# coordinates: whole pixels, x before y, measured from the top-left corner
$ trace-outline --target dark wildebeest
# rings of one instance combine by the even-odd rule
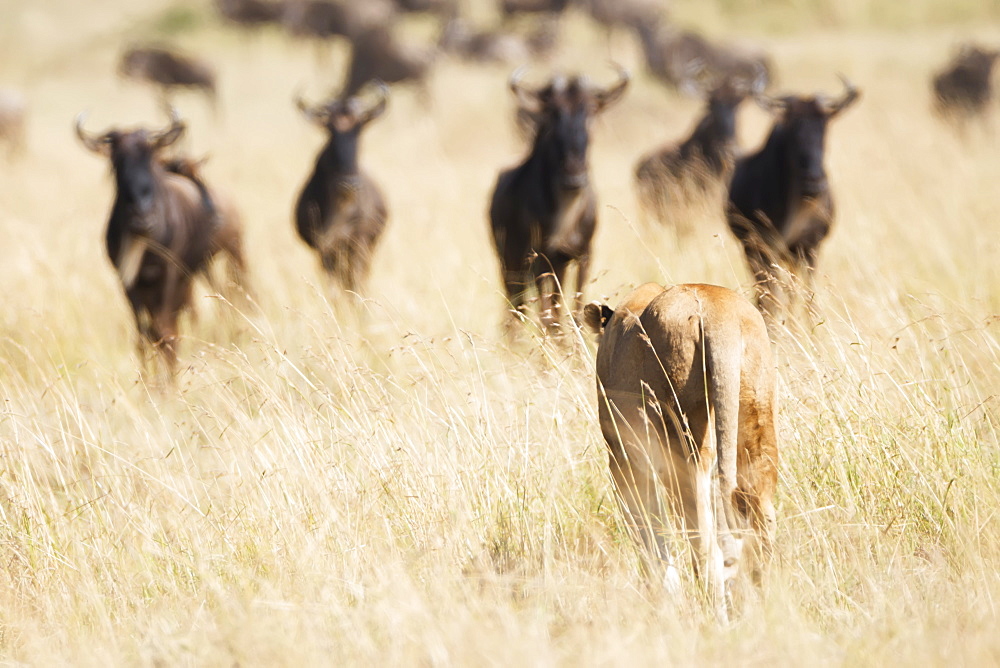
[[[350,62],[345,83],[341,94],[343,98],[354,96],[367,84],[376,81],[387,83],[416,82],[420,89],[426,94],[426,77],[434,57],[431,52],[400,43],[388,25],[376,24],[369,27],[353,37]]]
[[[605,27],[609,32],[616,28],[630,28],[634,26],[656,24],[660,21],[663,10],[663,3],[658,0],[579,0],[578,4],[584,7],[594,21]]]
[[[507,18],[522,14],[561,14],[569,5],[571,0],[500,0],[500,10],[502,15]]]
[[[781,275],[776,275],[775,266],[791,275],[792,280],[802,280],[809,293],[820,244],[829,233],[834,215],[834,204],[824,165],[825,136],[829,121],[853,104],[859,97],[859,90],[843,77],[845,91],[839,99],[831,100],[824,96],[789,96],[778,98],[758,96],[757,101],[777,117],[764,146],[755,153],[738,160],[730,183],[726,217],[730,228],[742,244],[757,286],[758,306],[768,315],[775,316],[786,304]]]
[[[138,327],[140,356],[144,358],[144,347],[149,343],[161,352],[171,370],[176,366],[177,319],[190,304],[193,275],[206,269],[208,261],[217,252],[225,252],[241,268],[243,263],[238,222],[232,214],[217,207],[212,193],[198,177],[193,178],[169,171],[159,156],[161,151],[176,141],[186,127],[172,110],[170,126],[163,131],[131,130],[111,130],[100,135],[92,135],[82,130],[83,114],[77,117],[76,133],[86,148],[110,158],[116,182],[116,193],[106,232],[107,252],[120,277]],[[191,167],[176,166],[181,172]]]
[[[0,89],[0,142],[6,143],[8,147],[8,155],[12,157],[24,149],[26,136],[25,117],[26,105],[23,97],[20,93],[7,89]]]
[[[693,79],[708,76],[717,81],[726,80],[743,80],[750,89],[765,90],[771,81],[771,61],[765,54],[746,51],[732,47],[715,45],[699,34],[688,30],[682,30],[662,21],[637,19],[632,26],[639,38],[647,67],[651,74],[671,88],[683,91],[697,84]]]
[[[451,16],[455,14],[457,10],[457,4],[456,0],[393,0],[393,4],[400,12],[409,13],[422,13],[435,14],[441,16]]]
[[[577,266],[575,310],[579,311],[589,266],[591,241],[596,227],[596,197],[590,182],[588,162],[589,125],[591,118],[622,97],[629,81],[628,73],[619,69],[620,80],[605,90],[594,89],[583,77],[555,77],[548,85],[536,90],[527,90],[520,84],[520,74],[516,71],[508,83],[519,103],[535,120],[535,133],[530,153],[521,164],[500,174],[494,190],[489,213],[493,237],[506,293],[512,309],[523,310],[530,285],[536,286],[539,296],[541,321],[547,332],[555,333],[559,322],[560,296],[565,290],[564,280],[567,267],[573,261]]]
[[[325,39],[338,36],[350,38],[362,29],[360,18],[354,6],[347,3],[322,0],[289,0],[285,5],[282,22],[291,33],[298,36]]]
[[[705,109],[692,133],[679,145],[668,145],[642,157],[635,168],[635,179],[640,202],[644,210],[662,222],[671,219],[672,207],[705,193],[714,187],[728,183],[736,160],[736,111],[749,92],[743,82],[726,80],[714,87],[706,96]],[[679,234],[692,231],[682,218],[673,218],[672,223]]]
[[[965,44],[943,70],[936,75],[933,80],[935,110],[943,116],[953,116],[960,121],[983,113],[992,101],[993,95],[992,72],[1000,51],[983,49],[973,44]]]
[[[228,285],[219,285],[206,266],[203,272],[207,281],[218,292],[224,294],[230,286],[249,294],[249,285],[247,279],[247,270],[243,248],[242,235],[243,224],[241,215],[233,200],[224,192],[215,187],[209,190],[201,173],[201,167],[207,159],[195,160],[185,156],[173,156],[159,161],[169,173],[180,175],[193,181],[208,197],[216,211],[218,223],[214,229],[210,249],[213,255],[220,252],[226,256],[228,261]]]
[[[215,4],[218,11],[221,16],[231,22],[246,27],[253,27],[280,23],[285,9],[284,3],[280,1],[268,0],[216,0]]]
[[[319,253],[323,269],[347,291],[357,291],[367,277],[373,252],[385,227],[388,213],[384,198],[376,183],[358,166],[358,151],[361,132],[369,122],[380,116],[387,108],[388,90],[380,84],[378,101],[364,109],[359,98],[336,99],[322,106],[310,106],[298,98],[297,106],[307,118],[327,131],[330,138],[317,158],[315,167],[300,195],[295,208],[296,227],[301,238]]]
[[[216,76],[212,67],[204,62],[163,47],[133,47],[128,48],[123,55],[119,67],[119,73],[124,77],[147,82],[159,87],[165,100],[176,88],[194,88],[207,96],[213,109],[217,106]]]

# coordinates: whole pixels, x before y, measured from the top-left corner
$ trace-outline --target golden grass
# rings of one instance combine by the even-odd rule
[[[996,608],[1000,590],[1000,474],[996,415],[1000,390],[997,137],[979,129],[964,141],[929,114],[928,77],[948,52],[957,30],[932,26],[908,31],[806,29],[765,39],[787,89],[836,90],[835,71],[847,72],[864,90],[864,99],[830,129],[828,165],[838,201],[838,226],[822,252],[819,323],[811,334],[779,340],[781,465],[777,557],[766,599],[727,629],[713,625],[692,594],[673,601],[644,577],[636,548],[621,529],[596,418],[591,352],[585,347],[507,346],[499,335],[502,299],[484,219],[495,172],[520,157],[501,69],[443,63],[432,80],[432,104],[422,107],[411,90],[394,91],[389,112],[365,136],[363,160],[387,191],[393,215],[360,316],[328,301],[315,261],[291,230],[291,203],[323,138],[295,114],[289,99],[298,85],[315,97],[337,80],[336,66],[318,67],[315,53],[272,32],[244,38],[206,21],[178,41],[213,58],[220,70],[223,117],[215,123],[199,98],[181,97],[191,151],[212,153],[207,175],[234,194],[245,213],[257,306],[234,308],[202,294],[198,323],[186,323],[176,390],[149,388],[138,380],[129,315],[103,251],[102,231],[112,191],[106,165],[79,147],[70,133],[74,114],[91,109],[90,127],[163,121],[146,91],[114,80],[114,60],[129,32],[156,26],[157,6],[126,10],[112,3],[16,3],[6,28],[0,80],[23,87],[31,103],[27,156],[0,169],[1,280],[5,304],[0,316],[0,659],[34,664],[385,665],[992,664],[1000,660]],[[593,165],[602,205],[591,297],[617,296],[641,281],[712,282],[746,290],[748,279],[739,251],[714,207],[692,212],[706,233],[679,247],[665,231],[639,225],[631,182],[632,163],[649,147],[686,133],[698,105],[666,95],[642,74],[630,94],[594,128]],[[636,70],[638,52],[621,34],[611,41],[574,16],[561,63],[610,79],[608,52]],[[741,143],[756,146],[768,126],[764,114],[747,106],[741,117]]]

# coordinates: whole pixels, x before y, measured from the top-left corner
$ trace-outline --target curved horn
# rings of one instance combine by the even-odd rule
[[[325,121],[327,117],[326,111],[320,107],[311,106],[302,98],[300,90],[297,90],[293,98],[296,108],[309,120],[320,125],[325,125]]]
[[[753,96],[754,101],[766,112],[776,115],[782,114],[788,109],[788,101],[784,98],[777,98],[761,93]]]
[[[527,65],[522,65],[513,72],[508,81],[508,86],[517,99],[520,106],[525,109],[531,112],[535,112],[539,111],[540,103],[536,93],[527,90],[522,86],[520,82],[527,69]]]
[[[173,143],[179,138],[186,128],[186,126],[176,109],[172,106],[167,107],[170,118],[170,125],[164,130],[152,133],[150,142],[155,149],[163,148]]]
[[[374,103],[361,115],[361,119],[362,123],[367,123],[377,118],[383,114],[387,106],[389,95],[389,88],[382,80],[376,80],[374,83],[378,96]]]
[[[825,113],[828,117],[832,117],[844,110],[854,103],[860,97],[860,92],[856,86],[848,80],[845,75],[837,73],[845,89],[844,93],[840,99],[826,105]]]
[[[618,82],[599,92],[595,95],[597,102],[598,111],[602,110],[622,97],[630,81],[630,74],[625,68],[612,60],[610,64],[617,72],[619,76]]]
[[[100,135],[89,134],[83,128],[83,123],[86,117],[86,112],[80,112],[75,119],[75,131],[77,136],[83,145],[90,151],[103,154],[109,142],[109,137],[107,133]]]
[[[769,82],[770,76],[769,69],[765,63],[757,59],[753,65],[753,76],[750,82],[744,82],[745,85],[748,85],[748,93],[755,96],[763,94]]]

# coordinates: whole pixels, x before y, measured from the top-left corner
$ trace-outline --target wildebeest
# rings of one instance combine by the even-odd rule
[[[393,0],[393,3],[399,11],[407,13],[423,13],[434,14],[442,16],[451,16],[455,14],[457,10],[457,0]]]
[[[681,218],[671,219],[671,209],[679,203],[687,201],[691,195],[701,194],[713,187],[728,183],[736,159],[736,111],[749,92],[742,80],[724,80],[707,94],[703,113],[691,134],[679,145],[668,145],[642,157],[635,168],[635,179],[640,200],[644,210],[664,222],[670,220],[679,234],[691,231]]]
[[[247,280],[247,267],[243,248],[242,233],[243,228],[242,217],[236,204],[228,194],[217,188],[209,189],[200,170],[206,159],[194,160],[187,156],[171,156],[160,160],[161,164],[170,173],[185,177],[194,182],[210,201],[216,212],[216,225],[213,230],[210,250],[213,255],[220,252],[225,255],[228,262],[228,281],[231,286],[219,285],[206,266],[203,272],[208,282],[220,293],[225,293],[230,286],[247,293],[251,290]]]
[[[738,160],[730,183],[726,217],[730,228],[742,244],[751,270],[757,282],[758,304],[767,314],[774,315],[784,304],[782,282],[773,269],[774,264],[810,286],[820,244],[829,233],[834,215],[834,204],[824,165],[825,140],[828,123],[858,99],[860,91],[843,77],[845,92],[835,101],[821,95],[810,96],[757,97],[758,102],[776,116],[766,143],[755,153]]]
[[[500,0],[500,10],[502,15],[508,18],[516,15],[529,14],[561,14],[570,4],[570,0]]]
[[[772,79],[770,59],[764,53],[756,53],[728,46],[716,45],[694,31],[680,29],[664,21],[637,19],[632,26],[639,38],[647,67],[651,74],[671,88],[683,91],[690,88],[694,77],[708,76],[715,80],[742,80],[748,88],[765,90]]]
[[[164,98],[176,89],[181,88],[195,89],[205,94],[214,109],[217,103],[216,76],[212,67],[207,63],[164,47],[156,46],[132,46],[125,51],[120,61],[119,72],[124,77],[147,82],[159,87]]]
[[[12,156],[23,151],[26,139],[26,104],[22,95],[15,91],[7,89],[0,89],[0,142],[6,143],[8,147],[8,154]]]
[[[358,167],[358,153],[360,136],[366,125],[381,115],[387,107],[388,91],[384,85],[380,85],[378,99],[366,108],[358,97],[336,99],[324,105],[310,106],[299,98],[296,103],[301,112],[311,121],[327,131],[329,139],[317,158],[315,166],[298,199],[295,210],[296,227],[301,238],[319,254],[323,269],[347,291],[358,291],[367,277],[373,252],[385,228],[388,214],[383,194],[370,176]]]
[[[161,152],[176,141],[185,130],[185,125],[171,109],[171,124],[162,131],[113,129],[97,136],[83,130],[83,113],[76,118],[76,133],[85,147],[110,159],[116,183],[116,192],[106,231],[106,250],[118,273],[137,324],[140,356],[148,343],[160,351],[171,370],[176,366],[177,317],[190,305],[193,276],[205,269],[212,256],[218,252],[228,254],[240,268],[243,262],[238,221],[229,210],[217,207],[213,194],[195,172],[188,176],[169,171],[161,158]],[[183,171],[193,168],[179,164],[173,169]]]
[[[993,100],[992,72],[1000,51],[985,49],[973,44],[965,44],[942,71],[934,76],[933,87],[935,109],[941,114],[963,120],[976,115],[982,114]]]
[[[578,4],[585,8],[591,17],[610,31],[617,27],[628,28],[644,24],[649,25],[658,23],[661,19],[663,10],[663,3],[658,0],[578,0]]]
[[[218,11],[221,16],[231,22],[242,26],[249,27],[280,23],[285,9],[285,4],[279,0],[216,0],[215,4]]]
[[[442,31],[438,44],[441,50],[475,62],[492,63],[523,63],[543,53],[546,49],[548,24],[543,23],[531,33],[525,36],[514,32],[495,29],[474,29],[462,18],[451,18]]]
[[[414,82],[423,90],[426,85],[426,77],[434,57],[432,52],[400,43],[388,25],[376,24],[368,27],[353,37],[350,62],[341,96],[346,98],[356,95],[366,84],[376,81],[387,83]]]
[[[282,16],[282,21],[286,28],[294,35],[324,39],[332,37],[352,37],[363,29],[363,19],[353,4],[326,0],[288,0],[285,4],[285,10]]]
[[[726,619],[725,586],[742,569],[759,584],[771,555],[775,528],[774,493],[777,481],[778,451],[776,428],[775,369],[767,329],[760,313],[745,299],[728,289],[710,285],[679,285],[668,287],[648,283],[636,289],[614,310],[596,303],[588,304],[583,315],[587,325],[601,334],[596,363],[600,426],[610,451],[609,466],[629,524],[656,558],[671,562],[670,537],[676,531],[690,542],[694,566],[719,617]]]
[[[527,90],[520,82],[520,72],[515,72],[508,83],[519,103],[535,120],[535,132],[530,153],[521,164],[500,174],[493,193],[489,213],[493,238],[507,297],[513,309],[524,310],[527,289],[534,284],[539,294],[541,321],[547,332],[555,333],[560,317],[560,295],[566,292],[564,280],[567,268],[572,261],[577,265],[576,292],[576,310],[579,311],[590,262],[590,248],[596,225],[596,197],[590,181],[588,161],[589,125],[591,118],[622,97],[629,81],[628,73],[619,69],[619,81],[606,89],[596,89],[582,77],[556,77],[539,90]]]

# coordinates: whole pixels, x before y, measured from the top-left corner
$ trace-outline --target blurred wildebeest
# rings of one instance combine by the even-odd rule
[[[663,3],[659,0],[579,0],[578,3],[588,12],[592,19],[610,31],[616,28],[630,28],[640,25],[656,25],[661,21],[663,10]]]
[[[169,171],[159,155],[180,137],[186,126],[171,109],[171,124],[162,131],[114,129],[95,136],[83,131],[83,113],[76,120],[76,133],[86,148],[110,159],[116,183],[116,192],[106,231],[106,250],[118,273],[137,324],[140,355],[143,359],[145,346],[150,343],[162,354],[171,370],[176,366],[177,321],[180,313],[190,305],[193,275],[205,270],[209,260],[218,252],[227,253],[240,268],[243,262],[239,222],[229,210],[223,211],[216,205],[214,195],[193,170],[188,176]],[[173,168],[180,171],[194,169],[180,165]]]
[[[231,22],[242,26],[249,27],[280,23],[285,9],[284,3],[279,0],[216,0],[215,4],[218,11],[221,16]]]
[[[777,480],[778,452],[776,421],[775,367],[767,329],[760,313],[740,295],[719,286],[692,284],[668,286],[645,284],[631,293],[614,311],[598,302],[586,305],[584,322],[601,335],[596,361],[599,423],[609,449],[609,466],[630,526],[656,559],[668,562],[668,583],[678,584],[676,569],[672,568],[671,534],[685,536],[690,543],[692,562],[719,619],[727,619],[726,588],[742,569],[760,585],[772,553],[776,521],[773,501]]]
[[[942,71],[933,78],[933,87],[935,108],[938,113],[946,116],[951,115],[957,118],[966,118],[982,114],[993,100],[992,72],[1000,51],[984,49],[972,44],[965,44]]]
[[[734,167],[736,156],[736,116],[738,107],[750,91],[742,80],[725,80],[707,92],[702,92],[705,102],[704,112],[690,135],[678,145],[668,145],[642,157],[635,168],[635,179],[640,202],[645,212],[651,214],[662,222],[671,222],[678,235],[693,231],[683,218],[670,216],[673,207],[727,183]]]
[[[566,292],[564,280],[568,265],[574,261],[577,266],[576,289],[576,311],[580,306],[589,268],[591,243],[596,227],[596,197],[590,181],[588,162],[589,126],[591,119],[623,96],[629,81],[628,73],[619,69],[619,82],[605,89],[594,88],[584,77],[555,77],[544,87],[530,91],[520,84],[520,71],[513,74],[508,85],[518,101],[535,119],[535,135],[529,155],[521,164],[500,174],[493,193],[489,212],[493,237],[506,293],[512,309],[524,310],[527,291],[533,284],[538,291],[541,321],[547,332],[555,333],[560,319],[560,295]]]
[[[393,0],[393,4],[400,12],[411,13],[422,13],[435,14],[441,16],[452,16],[456,14],[457,10],[457,0]]]
[[[243,223],[241,214],[234,201],[224,192],[217,188],[208,189],[200,170],[206,159],[196,160],[186,156],[171,156],[159,160],[168,173],[180,175],[193,181],[210,201],[217,213],[217,223],[212,235],[210,250],[213,256],[218,253],[225,255],[228,262],[228,281],[230,285],[246,293],[250,291],[247,279],[247,269],[242,238]],[[210,267],[206,266],[203,271],[205,278],[218,293],[225,294],[229,286],[218,284],[216,278],[211,275]]]
[[[298,199],[295,211],[296,228],[301,238],[319,253],[323,269],[347,291],[359,291],[367,277],[373,252],[386,225],[388,213],[382,192],[372,178],[358,166],[359,137],[367,124],[381,115],[387,107],[388,91],[384,84],[378,84],[379,98],[366,108],[360,98],[335,99],[324,105],[310,106],[299,98],[296,103],[301,112],[311,121],[327,131],[329,139],[317,158],[315,166]]]
[[[809,294],[820,244],[829,233],[834,218],[834,204],[824,165],[825,140],[828,123],[858,99],[859,90],[842,76],[845,92],[835,101],[822,95],[773,97],[757,96],[756,100],[776,117],[765,145],[755,153],[738,160],[730,183],[726,217],[730,228],[742,244],[757,286],[758,306],[767,314],[773,316],[788,303],[783,297],[782,275],[775,273],[775,266],[788,273],[792,280],[802,280]]]
[[[6,143],[8,147],[8,155],[13,156],[23,151],[26,140],[26,104],[22,94],[9,89],[0,89],[0,142]]]
[[[426,78],[434,57],[433,52],[400,43],[388,25],[371,25],[352,38],[351,56],[346,78],[341,96],[345,98],[356,95],[366,84],[376,81],[387,83],[415,82],[422,92],[426,93]]]
[[[178,88],[193,88],[206,94],[214,110],[217,104],[216,77],[214,70],[208,63],[185,55],[165,47],[153,46],[146,47],[132,46],[125,51],[119,64],[119,73],[125,77],[150,83],[160,88],[164,101],[172,91]]]
[[[355,4],[325,0],[286,0],[282,22],[291,33],[298,36],[325,39],[332,37],[352,37],[363,29],[365,22],[362,14]]]
[[[439,48],[443,51],[474,62],[493,63],[523,63],[544,53],[545,37],[541,34],[548,28],[544,25],[527,36],[504,30],[475,30],[462,18],[453,18],[445,25],[438,43]]]
[[[682,91],[691,86],[692,78],[708,75],[715,80],[743,80],[749,88],[765,90],[772,80],[770,59],[763,53],[754,53],[733,47],[714,45],[701,35],[691,31],[679,29],[665,22],[638,20],[632,26],[640,40],[645,61],[650,73],[673,89]]]
[[[502,15],[507,18],[522,14],[561,14],[570,4],[570,0],[500,0],[500,10]]]

